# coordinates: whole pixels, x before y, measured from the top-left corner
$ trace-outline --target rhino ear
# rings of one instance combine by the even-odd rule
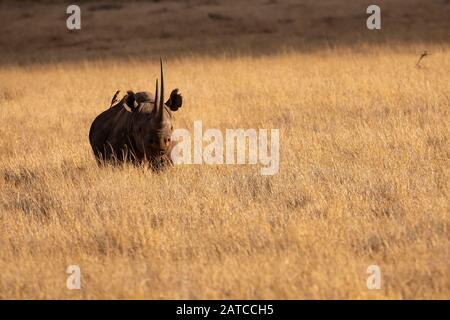
[[[133,91],[127,91],[127,95],[123,98],[124,101],[123,105],[127,112],[133,112],[137,109],[138,105],[138,104],[135,99],[135,95]]]
[[[179,90],[178,89],[174,89],[171,93],[169,98],[166,102],[165,104],[173,111],[177,111],[182,105],[182,98],[181,94],[178,93]]]

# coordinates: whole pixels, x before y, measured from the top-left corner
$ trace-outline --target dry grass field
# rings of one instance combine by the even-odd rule
[[[156,53],[164,56],[167,88],[179,87],[185,99],[183,107],[176,113],[175,128],[192,129],[194,120],[202,120],[204,128],[278,128],[280,132],[280,171],[274,176],[261,176],[257,165],[177,165],[159,174],[132,166],[99,168],[96,164],[88,141],[89,126],[96,115],[108,107],[115,90],[153,90],[154,79],[159,75],[158,59],[144,51],[133,57],[125,51],[112,56],[85,56],[74,58],[60,51],[49,61],[38,48],[34,54],[17,49],[17,59],[9,52],[1,52],[0,87],[0,298],[62,299],[207,299],[414,299],[450,299],[449,170],[450,45],[441,39],[443,31],[434,25],[436,40],[427,42],[423,33],[415,35],[422,41],[404,41],[307,47],[307,38],[264,54],[251,53],[247,44],[235,52],[174,54],[170,40],[159,42]],[[66,289],[66,267],[77,264],[81,270],[81,290]],[[381,290],[369,290],[366,285],[368,265],[379,265],[382,276]],[[432,54],[415,67],[419,55],[425,48]],[[165,6],[160,2],[146,6]]]

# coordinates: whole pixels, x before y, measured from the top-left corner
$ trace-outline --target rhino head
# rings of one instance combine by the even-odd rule
[[[171,93],[169,98],[164,104],[164,87],[163,64],[161,59],[161,84],[160,97],[158,90],[158,80],[156,80],[156,88],[154,98],[151,93],[145,92],[134,93],[129,90],[123,100],[123,106],[128,112],[132,113],[131,120],[128,127],[128,135],[133,142],[136,154],[138,158],[145,158],[153,162],[157,162],[164,156],[169,157],[172,146],[171,136],[173,129],[173,112],[177,111],[182,105],[182,96],[178,93],[178,89],[174,89]]]

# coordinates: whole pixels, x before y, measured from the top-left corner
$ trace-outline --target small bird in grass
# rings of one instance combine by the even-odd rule
[[[425,50],[420,56],[416,64],[416,67],[420,67],[420,63],[424,57],[428,56],[429,55],[427,51]]]

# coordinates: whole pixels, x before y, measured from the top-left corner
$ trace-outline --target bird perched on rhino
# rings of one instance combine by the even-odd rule
[[[174,144],[171,138],[173,127],[173,112],[177,111],[182,105],[182,97],[176,88],[172,91],[168,100],[164,104],[164,86],[163,63],[160,59],[161,73],[161,81],[160,98],[158,90],[158,78],[156,82],[155,97],[149,92],[139,92],[127,91],[126,95],[114,105],[119,91],[113,96],[112,106],[96,117],[91,126],[89,134],[89,140],[98,164],[130,162],[136,164],[148,164],[152,169],[157,170],[161,169],[167,165],[173,163],[170,154]]]

